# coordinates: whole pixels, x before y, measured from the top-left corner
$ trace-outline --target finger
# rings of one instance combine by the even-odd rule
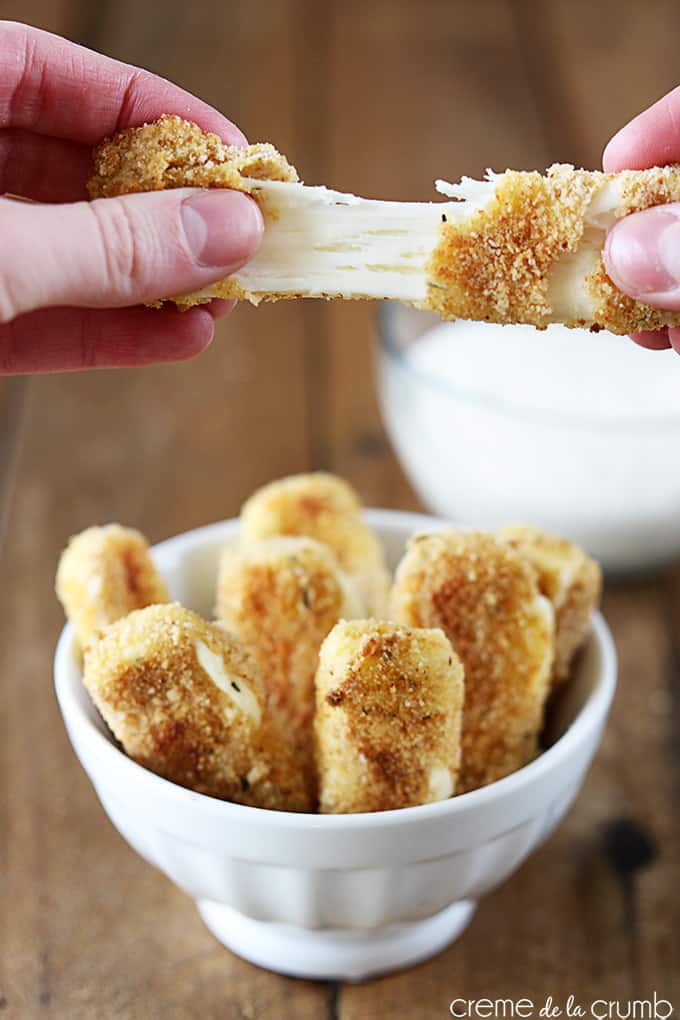
[[[650,350],[661,350],[670,348],[671,344],[669,337],[669,329],[664,329],[657,331],[644,331],[631,334],[631,337],[638,345]]]
[[[204,307],[208,309],[214,320],[219,320],[229,314],[236,305],[236,301],[220,299],[215,298],[205,305]]]
[[[604,263],[608,274],[619,289],[633,298],[655,307],[671,310],[680,310],[680,204],[675,203],[656,207],[624,217],[609,232],[604,251]]]
[[[0,193],[10,193],[45,202],[72,202],[88,198],[86,182],[92,171],[91,151],[89,147],[68,141],[35,134],[24,129],[0,129]]]
[[[0,374],[39,373],[94,368],[140,366],[154,363],[184,360],[200,354],[209,344],[213,336],[214,322],[210,312],[202,308],[195,308],[183,313],[173,308],[154,309],[136,308],[113,310],[88,310],[68,308],[57,308],[32,312],[0,326]]]
[[[680,161],[680,88],[679,86],[629,122],[610,140],[603,153],[603,166],[606,172],[615,172],[625,169],[643,169]]]
[[[233,273],[253,255],[262,237],[262,216],[251,198],[238,192],[219,189],[208,191],[178,189],[63,205],[37,205],[0,199],[0,321],[7,321],[24,312],[47,306],[122,307],[197,290]]]
[[[148,72],[101,55],[44,31],[14,22],[0,21],[0,126],[16,126],[92,145],[121,128],[154,120],[164,113],[173,113],[195,122],[204,129],[215,132],[227,143],[239,145],[245,142],[244,136],[235,125],[208,105],[177,86]]]

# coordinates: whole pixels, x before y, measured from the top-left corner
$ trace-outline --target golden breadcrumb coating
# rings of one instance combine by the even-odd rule
[[[464,685],[462,665],[442,630],[419,630],[373,619],[337,623],[322,645],[316,681],[317,711],[315,725],[321,813],[349,813],[388,810],[445,799],[454,793],[460,758],[460,734]]]
[[[597,608],[601,594],[602,578],[600,566],[578,546],[565,539],[529,526],[515,525],[503,528],[498,533],[499,537],[528,559],[535,571],[540,591],[552,602],[555,613],[555,655],[553,667],[553,684],[560,684],[568,678],[572,659],[589,634],[591,613]]]
[[[246,179],[261,179],[297,182],[297,172],[273,146],[267,143],[244,146],[228,146],[215,134],[203,131],[195,124],[173,115],[164,115],[155,122],[123,130],[99,144],[93,154],[94,172],[88,183],[90,198],[96,198],[182,187],[227,188],[248,192],[251,188]]]
[[[508,170],[498,178],[494,198],[464,223],[442,222],[440,241],[428,262],[428,300],[424,305],[448,320],[459,317],[499,323],[527,323],[541,328],[552,322],[549,295],[550,271],[560,258],[576,251],[583,237],[588,206],[596,190],[605,182],[621,181],[622,199],[615,209],[616,218],[656,205],[680,200],[680,167],[668,167],[609,174],[575,169],[570,165],[554,164],[545,174]],[[608,278],[601,257],[598,269],[587,278],[586,287],[596,300],[596,326],[617,333],[660,329],[669,322],[669,313],[635,301],[620,292]],[[583,319],[563,322],[568,326],[587,326]]]
[[[227,188],[251,194],[253,181],[261,180],[295,182],[299,180],[296,169],[269,142],[240,146],[227,145],[216,134],[204,131],[195,124],[174,115],[163,115],[157,121],[121,131],[100,143],[93,152],[94,172],[87,183],[91,199],[183,187]],[[209,301],[214,297],[226,299],[248,297],[235,280],[228,278],[213,285],[209,296],[199,292],[167,297],[183,310]],[[266,206],[266,199],[258,194],[258,201],[264,213]],[[161,307],[163,300],[149,303],[154,307]]]
[[[146,539],[139,531],[113,524],[100,527],[92,527],[72,538],[60,558],[56,578],[56,592],[68,619],[73,623],[79,642],[83,646],[100,634],[103,628],[132,611],[152,604],[169,602],[169,594],[152,561]]]
[[[331,474],[321,472],[292,476],[269,483],[254,493],[241,510],[241,535],[244,543],[275,535],[302,535],[314,538],[330,547],[335,554],[341,568],[354,583],[364,604],[367,615],[379,617],[385,614],[390,581],[381,544],[376,535],[362,520],[360,503],[357,494],[347,482]]]
[[[240,643],[223,629],[174,603],[138,610],[108,627],[101,639],[85,650],[83,681],[101,715],[131,758],[164,778],[201,793],[254,806],[279,810],[307,811],[312,806],[291,741],[267,711],[266,698],[259,669]]]
[[[398,568],[392,594],[392,613],[397,622],[416,627],[441,627],[465,665],[465,699],[462,740],[462,760],[458,791],[464,792],[502,778],[528,762],[536,754],[538,736],[542,727],[544,706],[549,689],[554,647],[553,611],[550,602],[539,593],[533,570],[524,558],[499,539],[482,532],[450,530],[414,536]]]
[[[350,581],[343,576],[332,551],[317,540],[298,536],[276,536],[237,548],[225,547],[220,558],[217,586],[216,615],[226,628],[243,642],[258,664],[271,700],[292,729],[300,734],[303,742],[311,741],[311,729],[314,710],[314,680],[321,643],[338,620],[364,615],[363,606]]]

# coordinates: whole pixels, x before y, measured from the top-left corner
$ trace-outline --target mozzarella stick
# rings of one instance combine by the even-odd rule
[[[500,779],[519,768],[535,757],[549,688],[554,648],[553,610],[549,600],[539,593],[532,567],[515,551],[495,537],[482,532],[452,530],[414,536],[396,572],[392,598],[393,619],[413,627],[441,627],[465,665],[465,700],[462,737],[462,759],[458,790],[462,793]]]
[[[349,580],[344,577],[330,548],[308,537],[277,536],[236,548],[228,547],[223,550],[218,571],[216,613],[217,619],[247,647],[259,665],[271,701],[303,743],[311,742],[311,729],[314,710],[314,680],[321,643],[339,619],[364,616],[363,605]]]
[[[536,171],[489,172],[483,182],[464,177],[460,183],[435,182],[445,201],[422,203],[374,200],[300,183],[295,169],[268,143],[235,148],[177,116],[162,116],[157,122],[122,131],[99,145],[94,154],[95,171],[89,183],[91,198],[185,186],[234,188],[250,194],[258,203],[265,219],[265,238],[256,256],[233,276],[192,294],[167,296],[182,308],[220,297],[259,301],[298,297],[358,299],[393,299],[438,313],[444,319],[465,318],[504,324],[523,323],[543,328],[552,323],[623,333],[680,324],[680,313],[656,309],[621,293],[607,275],[601,255],[607,231],[623,215],[680,199],[680,167],[672,166],[608,174],[556,163],[544,175]]]
[[[68,618],[73,624],[81,646],[98,637],[103,628],[135,609],[169,601],[168,592],[152,561],[147,541],[139,531],[113,524],[100,527],[91,527],[72,538],[60,558],[56,579],[56,592]]]
[[[555,613],[555,655],[553,667],[553,685],[559,685],[568,679],[572,660],[589,633],[591,612],[597,607],[601,595],[602,577],[600,566],[578,546],[565,539],[529,526],[516,525],[503,528],[497,534],[528,559],[535,571],[540,591],[551,600]]]
[[[241,536],[244,544],[275,535],[299,535],[311,537],[328,546],[333,552],[342,571],[349,577],[363,602],[366,615],[379,617],[385,614],[390,581],[380,540],[362,519],[359,499],[353,488],[345,481],[329,473],[319,472],[286,477],[265,485],[248,499],[241,510]]]
[[[312,807],[305,776],[291,739],[267,711],[265,691],[257,665],[235,637],[176,604],[152,606],[132,613],[107,628],[100,640],[85,649],[83,682],[102,716],[131,758],[164,778],[201,793],[254,806],[279,810],[305,811]]]
[[[460,760],[460,730],[464,686],[463,667],[443,632],[437,629],[415,629],[370,619],[337,623],[322,645],[316,681],[317,711],[315,725],[321,813],[350,813],[389,810],[446,799],[454,793]]]

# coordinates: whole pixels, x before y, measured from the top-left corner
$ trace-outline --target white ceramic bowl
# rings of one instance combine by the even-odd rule
[[[117,749],[84,690],[71,625],[64,627],[55,658],[56,691],[70,739],[111,820],[130,845],[195,899],[207,927],[229,948],[261,966],[302,977],[356,980],[412,964],[437,952],[463,931],[479,897],[507,878],[560,821],[576,795],[598,744],[615,686],[615,654],[609,631],[599,613],[594,615],[592,633],[556,725],[557,740],[538,759],[514,774],[486,788],[433,804],[374,814],[323,816],[274,812],[223,802],[181,788],[140,767]],[[205,615],[211,614],[218,550],[238,536],[239,521],[229,521],[194,530],[156,546],[153,555],[175,598]],[[391,564],[397,563],[407,539],[414,531],[444,526],[441,521],[419,515],[387,511],[367,511],[367,520],[383,538]]]

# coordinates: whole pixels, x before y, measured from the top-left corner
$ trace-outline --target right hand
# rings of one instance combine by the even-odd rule
[[[619,289],[633,298],[657,308],[680,311],[680,203],[674,203],[631,214],[618,222],[609,233],[604,254],[605,266],[608,274]],[[627,169],[643,169],[680,162],[680,88],[676,88],[626,125],[611,139],[603,154],[603,167],[608,173]],[[680,353],[680,327],[671,327],[662,331],[633,334],[633,339],[645,347],[656,349],[672,347]]]

